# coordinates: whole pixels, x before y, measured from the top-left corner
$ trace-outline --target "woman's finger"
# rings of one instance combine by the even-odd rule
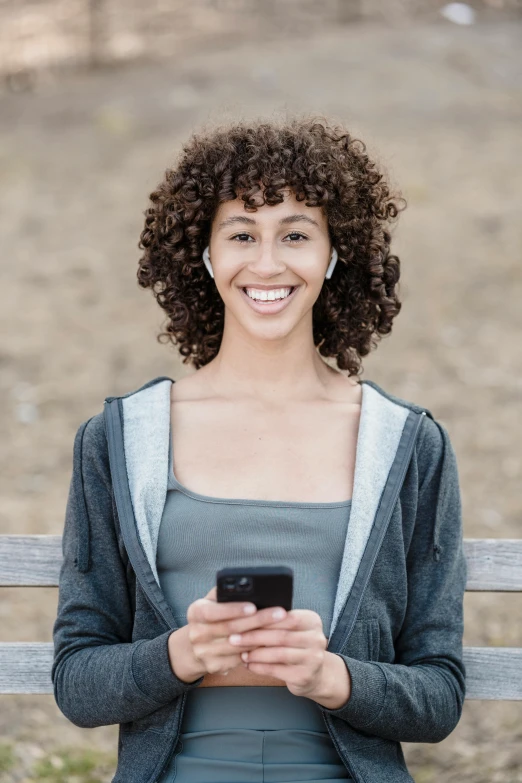
[[[276,629],[271,630],[263,629],[257,629],[241,634],[233,634],[229,635],[228,640],[231,645],[239,647],[255,647],[259,646],[274,647],[284,647],[305,648],[314,646],[316,631],[300,631]],[[320,643],[320,637],[317,637],[317,643]]]
[[[240,656],[236,655],[230,656],[224,655],[220,656],[213,653],[212,658],[207,664],[207,672],[210,674],[216,674],[228,672],[237,667],[245,665]]]
[[[249,602],[230,602],[220,603],[207,597],[196,600],[190,604],[187,610],[187,621],[191,622],[212,623],[241,617],[254,616],[257,611],[255,605]],[[246,607],[252,607],[248,612],[244,612]]]
[[[308,651],[302,648],[282,647],[260,647],[250,651],[246,651],[241,654],[241,660],[249,664],[254,663],[264,663],[277,664],[289,666],[309,666],[311,661],[315,661],[313,666],[317,666],[321,664],[321,659],[318,655],[316,662],[314,656]]]

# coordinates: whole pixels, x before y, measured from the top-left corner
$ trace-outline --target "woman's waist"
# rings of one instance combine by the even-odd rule
[[[219,729],[255,729],[260,730],[299,729],[327,733],[327,728],[318,704],[310,699],[292,694],[286,687],[276,686],[221,686],[217,687],[196,688],[188,691],[182,720],[181,732],[209,731]]]

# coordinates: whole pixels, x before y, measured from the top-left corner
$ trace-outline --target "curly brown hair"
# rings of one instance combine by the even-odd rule
[[[331,279],[325,281],[313,308],[313,340],[322,357],[335,357],[338,368],[359,376],[362,358],[376,346],[382,335],[388,334],[401,307],[396,290],[400,274],[400,258],[390,253],[391,236],[388,225],[407,204],[400,194],[392,194],[383,174],[366,153],[366,145],[340,126],[329,123],[325,118],[296,117],[282,121],[240,121],[195,133],[182,148],[176,167],[166,169],[164,179],[150,195],[151,205],[145,211],[145,224],[137,247],[144,250],[137,273],[139,286],[150,289],[168,317],[166,329],[156,337],[176,344],[185,364],[190,363],[197,369],[208,363],[219,352],[224,326],[224,303],[202,261],[202,251],[209,242],[213,217],[221,202],[241,198],[247,211],[256,211],[258,204],[276,205],[284,200],[283,189],[290,188],[299,202],[305,200],[306,206],[322,206],[327,218],[331,242],[338,251],[338,262]]]

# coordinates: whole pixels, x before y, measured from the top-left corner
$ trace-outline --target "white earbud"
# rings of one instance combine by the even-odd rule
[[[207,246],[204,250],[202,256],[203,260],[208,271],[211,277],[214,278],[212,267],[210,260],[209,253],[209,246]]]
[[[329,265],[326,272],[325,277],[326,279],[330,279],[331,277],[337,261],[338,260],[338,256],[337,252],[335,248],[333,248],[332,251]]]

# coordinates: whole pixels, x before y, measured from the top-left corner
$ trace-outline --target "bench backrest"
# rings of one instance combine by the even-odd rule
[[[37,587],[47,586],[58,587],[62,558],[62,540],[60,535],[0,535],[0,587],[30,586]],[[464,647],[464,661],[466,668],[466,699],[522,700],[522,648],[498,647]],[[522,539],[464,539],[464,547],[468,568],[467,591],[491,591],[522,592]],[[0,694],[54,693],[50,674],[53,657],[53,644],[40,642],[12,643],[0,642]]]

